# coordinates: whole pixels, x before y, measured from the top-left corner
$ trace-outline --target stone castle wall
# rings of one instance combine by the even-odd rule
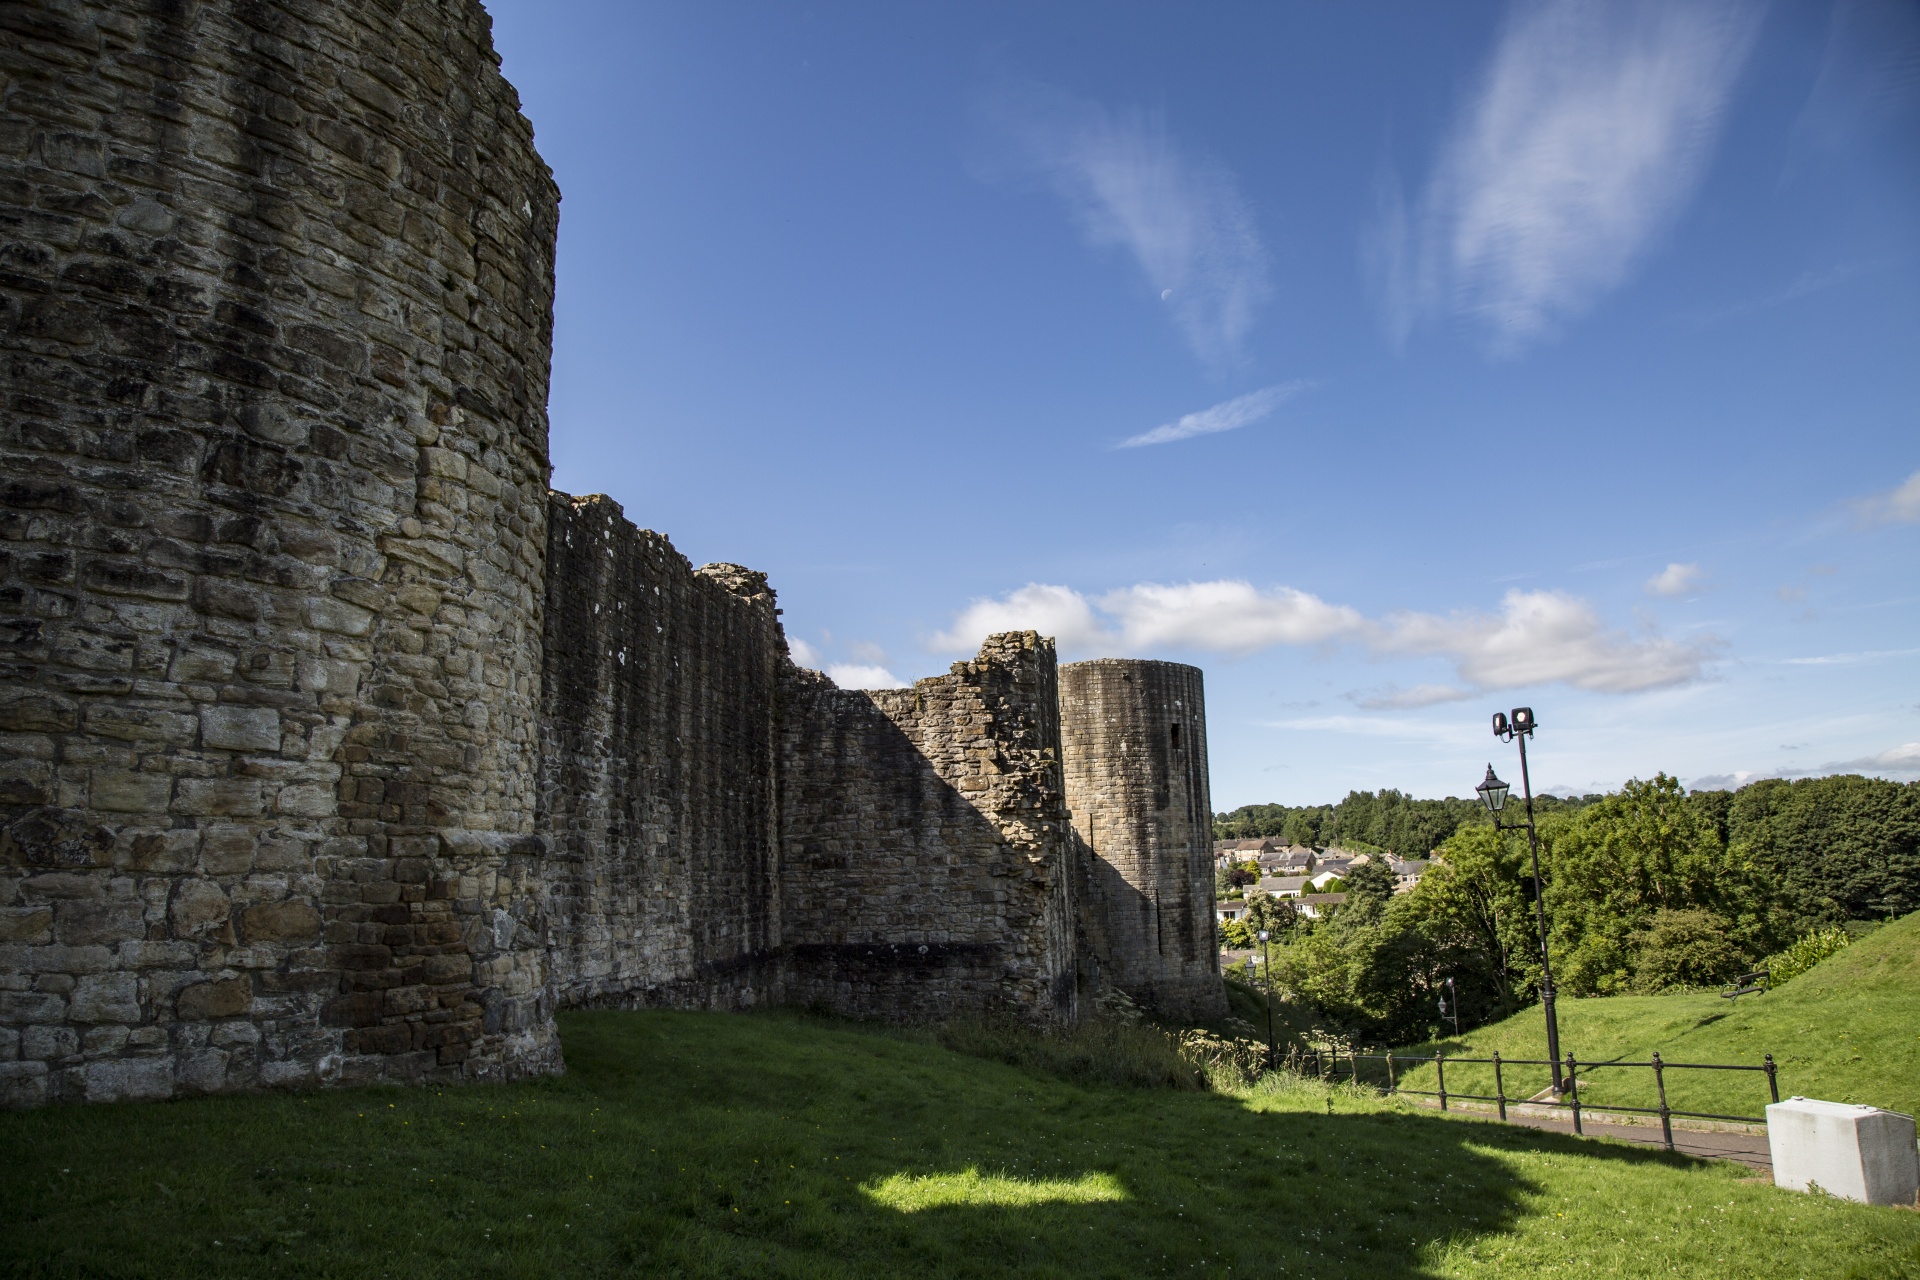
[[[797,672],[790,685],[782,737],[782,921],[791,956],[788,998],[863,1017],[936,1018],[967,1011],[998,1010],[1069,1022],[1075,1015],[1067,824],[1060,783],[1056,666],[1052,642],[1027,631],[991,637],[974,660],[903,690],[840,691],[816,672]]]
[[[530,874],[546,503],[546,400],[557,192],[492,53],[486,15],[473,3],[110,5],[84,2],[12,11],[0,50],[0,321],[6,373],[0,463],[0,1073],[15,1100],[141,1096],[331,1079],[479,1075],[548,1069],[557,1060],[536,942],[492,921],[518,910]]]
[[[975,660],[908,690],[850,693],[792,665],[765,576],[727,564],[694,569],[659,535],[635,529],[610,500],[548,493],[546,402],[558,196],[473,0],[235,0],[146,8],[84,1],[7,10],[0,50],[0,741],[0,1104],[145,1097],[337,1082],[500,1078],[561,1069],[553,1010],[568,1003],[726,1007],[793,999],[860,1016],[915,1017],[989,1008],[1070,1021],[1083,954],[1119,965],[1140,936],[1100,925],[1100,947],[1078,947],[1075,859],[1052,644],[1030,634],[993,637]],[[1168,802],[1085,768],[1110,814]],[[1205,810],[1204,738],[1197,714],[1182,803]]]
[[[660,535],[635,529],[611,499],[555,496],[550,519],[539,829],[551,836],[546,920],[552,981],[562,1003],[667,1004],[698,1007],[746,1005],[778,995],[780,865],[775,772],[776,724],[783,677],[792,670],[765,576],[724,564],[696,570]]]
[[[1155,661],[1102,659],[1065,665],[1059,670],[1066,799],[1076,836],[1075,885],[1086,983],[1111,983],[1146,1006],[1176,1017],[1213,1018],[1226,1012],[1215,931],[1211,821],[1202,672],[1191,665]]]

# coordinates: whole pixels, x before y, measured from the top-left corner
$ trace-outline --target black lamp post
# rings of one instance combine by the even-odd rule
[[[1263,929],[1258,932],[1258,940],[1262,943],[1263,961],[1263,975],[1265,980],[1266,996],[1267,1030],[1269,1045],[1268,1070],[1274,1070],[1276,1055],[1273,1021],[1272,992],[1269,942],[1270,930]]]
[[[1439,999],[1439,1011],[1443,1017],[1451,1015],[1457,1040],[1460,1034],[1457,990],[1455,986],[1455,979],[1451,976],[1446,979],[1447,995]]]
[[[1496,712],[1492,718],[1493,733],[1503,741],[1518,741],[1526,812],[1525,828],[1529,836],[1542,967],[1541,995],[1545,1019],[1549,1056],[1552,1061],[1552,1086],[1555,1093],[1564,1092],[1559,1047],[1554,988],[1551,974],[1544,907],[1544,885],[1541,877],[1525,741],[1535,732],[1536,724],[1531,708],[1521,707],[1508,713]],[[1499,817],[1511,787],[1497,778],[1490,763],[1484,781],[1475,788],[1494,819],[1496,830],[1519,830],[1519,824],[1502,824]]]

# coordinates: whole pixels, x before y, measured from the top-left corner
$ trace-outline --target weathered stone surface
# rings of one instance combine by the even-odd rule
[[[245,751],[276,751],[281,745],[279,713],[270,707],[216,706],[203,708],[200,712],[202,746],[206,748]]]
[[[225,925],[229,917],[231,904],[225,891],[216,883],[202,879],[187,879],[179,882],[173,889],[168,916],[174,935],[184,939],[197,938]]]
[[[695,569],[660,535],[635,529],[610,500],[548,493],[546,406],[557,193],[491,49],[487,16],[476,0],[363,5],[285,0],[173,10],[77,0],[60,8],[60,40],[0,41],[0,349],[9,397],[0,443],[0,1102],[15,1105],[324,1084],[505,1078],[560,1069],[553,1011],[566,1003],[730,1007],[793,999],[864,1017],[925,1018],[985,1010],[1070,1022],[1087,983],[1133,964],[1127,986],[1172,1009],[1212,1010],[1210,878],[1181,890],[1176,863],[1208,803],[1197,671],[1189,720],[1122,695],[1074,701],[1064,742],[1052,643],[1029,632],[990,638],[976,659],[909,690],[849,692],[792,665],[765,575],[727,563]],[[1066,808],[1076,789],[1135,838],[1075,843]],[[1101,719],[1190,728],[1188,756],[1098,729]]]
[[[156,904],[176,940],[245,950],[246,963],[285,992],[261,1006],[262,1069],[191,1056],[208,995],[134,1002],[113,974],[85,978],[58,1019],[131,1019],[161,1058],[21,1084],[34,1097],[149,1097],[168,1092],[175,1053],[188,1091],[320,1078],[346,1051],[304,977],[326,920],[370,928],[332,888],[385,880],[388,844],[425,840],[432,884],[484,879],[487,900],[406,898],[393,970],[425,962],[467,973],[411,1019],[450,1019],[466,1037],[431,1069],[446,1078],[544,1072],[557,1066],[538,930],[482,974],[462,952],[466,929],[424,944],[413,933],[500,907],[537,915],[540,882],[530,874],[547,505],[546,400],[557,192],[493,55],[486,12],[472,0],[365,6],[280,0],[171,9],[75,0],[54,25],[75,38],[0,40],[1,357],[9,402],[0,427],[0,731],[17,736],[0,743],[0,868],[25,873],[108,867],[132,880],[122,891],[84,883],[78,895]],[[69,895],[0,878],[0,926],[29,973],[87,969],[98,957],[64,939],[141,942],[148,925],[120,905],[49,917],[40,907]],[[288,877],[285,903],[260,904],[238,878],[263,872]],[[338,842],[357,843],[363,862],[317,854]],[[108,946],[108,967],[152,957]],[[152,1053],[137,1034],[106,1053]],[[419,1079],[411,1061],[371,1077]]]
[[[791,668],[765,576],[723,565],[696,571],[661,535],[635,529],[605,497],[572,499],[556,494],[550,512],[539,828],[552,834],[547,923],[564,943],[548,951],[557,997],[564,1003],[664,1004],[733,1007],[779,997],[779,930],[775,741],[781,671]],[[490,922],[490,942],[504,950],[534,919],[498,911]]]
[[[204,1021],[249,1013],[253,996],[251,979],[237,977],[193,984],[182,988],[175,997],[176,1015],[184,1021]]]
[[[1060,775],[1055,655],[1052,642],[1027,631],[991,637],[975,660],[905,690],[840,691],[818,673],[795,671],[789,678],[781,745],[782,926],[792,959],[789,998],[858,1016],[930,1020],[988,1010],[1041,1020],[1072,1021],[1077,1014],[1066,817]]]
[[[68,1016],[76,1023],[139,1023],[142,1013],[138,997],[138,979],[133,973],[107,973],[81,977],[69,999]]]
[[[243,939],[247,944],[312,942],[319,938],[322,922],[320,912],[308,903],[298,900],[260,904],[247,908],[242,916]]]
[[[1226,1014],[1215,932],[1211,821],[1202,672],[1197,668],[1168,662],[1101,659],[1065,665],[1060,672],[1066,795],[1078,846],[1075,862],[1084,977],[1089,986],[1109,981],[1139,1003],[1173,1017],[1212,1018]]]

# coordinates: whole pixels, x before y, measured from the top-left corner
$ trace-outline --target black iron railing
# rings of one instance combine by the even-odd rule
[[[1569,1109],[1576,1134],[1584,1134],[1577,1072],[1607,1069],[1650,1069],[1659,1103],[1655,1108],[1604,1103],[1603,1111],[1659,1116],[1666,1150],[1674,1150],[1671,1119],[1682,1118],[1765,1124],[1765,1116],[1741,1116],[1678,1110],[1668,1104],[1665,1074],[1671,1070],[1764,1072],[1773,1104],[1780,1100],[1774,1055],[1767,1053],[1762,1064],[1711,1064],[1666,1062],[1655,1051],[1648,1061],[1579,1062],[1571,1052],[1563,1060],[1567,1086],[1564,1096],[1511,1098],[1505,1092],[1505,1068],[1556,1065],[1548,1059],[1504,1059],[1496,1050],[1490,1058],[1448,1057],[1439,1051],[1428,1055],[1366,1054],[1351,1048],[1311,1048],[1290,1054],[1292,1068],[1328,1079],[1347,1073],[1356,1086],[1380,1087],[1376,1081],[1362,1081],[1361,1062],[1383,1062],[1386,1079],[1384,1093],[1437,1097],[1440,1110],[1447,1111],[1449,1100],[1493,1102],[1504,1122],[1509,1104]],[[1447,1064],[1488,1065],[1493,1067],[1495,1093],[1490,1095],[1447,1090],[1445,1072]],[[1400,1084],[1395,1063],[1434,1067],[1436,1089],[1415,1089]]]

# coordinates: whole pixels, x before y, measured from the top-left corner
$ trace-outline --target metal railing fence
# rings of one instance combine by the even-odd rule
[[[1671,1121],[1674,1117],[1765,1124],[1765,1116],[1740,1116],[1677,1110],[1668,1104],[1665,1076],[1668,1071],[1732,1071],[1765,1073],[1772,1103],[1780,1102],[1776,1065],[1772,1053],[1766,1053],[1762,1064],[1711,1064],[1666,1062],[1656,1050],[1646,1062],[1621,1061],[1579,1062],[1570,1051],[1562,1062],[1568,1087],[1563,1098],[1509,1097],[1505,1092],[1505,1068],[1520,1066],[1554,1067],[1552,1060],[1504,1058],[1495,1050],[1490,1058],[1448,1057],[1438,1050],[1431,1055],[1366,1054],[1354,1048],[1312,1048],[1289,1051],[1289,1066],[1295,1071],[1337,1080],[1343,1061],[1353,1085],[1380,1088],[1378,1081],[1362,1081],[1361,1062],[1384,1062],[1387,1093],[1437,1097],[1440,1110],[1447,1111],[1449,1099],[1494,1102],[1501,1120],[1506,1120],[1508,1104],[1569,1109],[1576,1135],[1584,1133],[1577,1071],[1593,1072],[1604,1069],[1650,1069],[1658,1098],[1657,1108],[1604,1103],[1604,1111],[1659,1116],[1666,1150],[1674,1150]],[[1444,1070],[1449,1063],[1492,1065],[1496,1092],[1490,1095],[1447,1090]],[[1395,1063],[1435,1067],[1437,1089],[1412,1089],[1401,1084],[1395,1072]]]

